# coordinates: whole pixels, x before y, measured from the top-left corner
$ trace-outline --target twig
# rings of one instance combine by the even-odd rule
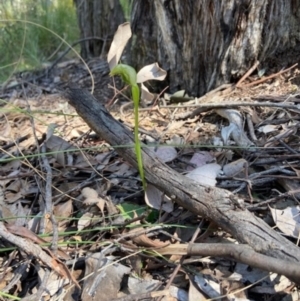
[[[57,223],[55,217],[53,213],[52,194],[52,170],[51,168],[48,160],[44,153],[46,152],[46,148],[44,143],[41,148],[41,157],[43,161],[43,165],[45,170],[46,170],[46,177],[45,198],[45,208],[44,217],[47,221],[47,216],[49,216],[52,224],[53,234],[51,249],[56,253],[58,246],[57,248],[58,238],[58,230]]]
[[[28,275],[28,268],[30,265],[32,260],[32,256],[29,256],[29,259],[24,262],[14,270],[14,276],[13,278],[7,286],[1,289],[2,292],[6,293],[10,292],[13,288],[15,286],[17,286],[21,278],[22,277],[26,277],[24,276]],[[6,274],[6,273],[2,272],[3,275],[1,281],[3,280]],[[8,265],[9,264],[5,265],[8,266]]]
[[[136,301],[145,299],[149,300],[150,298],[152,299],[158,297],[160,297],[169,296],[170,294],[168,290],[164,290],[160,291],[154,291],[145,293],[137,294],[133,294],[123,297],[110,300],[113,301]]]
[[[225,108],[233,108],[241,106],[252,106],[259,107],[257,106],[274,107],[278,107],[284,109],[292,109],[297,110],[299,113],[300,111],[297,106],[298,105],[284,103],[280,103],[260,102],[262,103],[256,102],[221,102],[223,103],[218,103],[200,104],[180,105],[176,105],[160,106],[160,108],[190,108],[194,107],[196,108],[200,107],[204,109]],[[140,111],[147,111],[150,109],[146,108],[144,108],[139,110]]]
[[[69,280],[74,282],[76,286],[80,287],[76,280],[72,276],[69,272],[65,265],[59,260],[54,255],[51,251],[46,251],[51,255],[49,255],[38,245],[27,239],[12,234],[2,222],[0,222],[0,236],[16,246],[25,252],[39,259],[52,269],[59,275],[63,278],[68,278]]]
[[[255,134],[254,127],[249,113],[247,113],[246,116],[247,124],[249,131],[250,136],[253,141],[257,141],[258,140]]]
[[[262,79],[258,80],[255,81],[247,84],[242,85],[242,87],[250,87],[264,82],[268,80],[276,77],[294,68],[299,64],[297,63],[292,66],[284,70],[280,71],[277,73],[271,75]]]
[[[292,148],[283,141],[282,139],[274,137],[279,143],[292,153],[295,154],[299,154],[299,152],[298,152],[294,149]]]
[[[35,300],[42,300],[42,296],[45,291],[49,294],[49,291],[47,292],[47,283],[49,279],[50,275],[50,271],[49,269],[45,269],[45,273],[39,288],[36,294],[36,298],[38,298]]]
[[[6,150],[30,138],[30,134],[28,134],[19,138],[16,138],[15,141],[3,146],[2,146],[1,150],[2,149]]]
[[[236,87],[240,87],[242,82],[248,77],[250,76],[260,63],[259,61],[256,61],[252,67],[243,75],[245,76],[241,76],[243,77],[237,82]]]
[[[263,207],[261,206],[267,205],[273,202],[278,202],[276,201],[280,200],[293,196],[295,194],[296,194],[300,193],[300,189],[295,190],[289,191],[288,192],[281,194],[273,198],[269,199],[265,201],[260,202],[256,204],[247,206],[247,209],[251,211],[253,211],[258,208]]]

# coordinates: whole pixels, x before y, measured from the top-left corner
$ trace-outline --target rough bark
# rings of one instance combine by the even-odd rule
[[[103,39],[101,40],[97,39],[84,41],[81,45],[81,55],[85,58],[89,58],[97,56],[105,56],[107,53],[111,43],[113,36],[119,25],[125,22],[124,15],[119,0],[106,1],[96,0],[74,0],[77,8],[77,17],[82,39],[90,37],[95,37]]]
[[[192,95],[199,96],[220,85],[229,82],[234,78],[238,78],[246,72],[257,59],[261,62],[260,68],[268,67],[268,62],[280,52],[286,52],[294,47],[299,42],[300,18],[299,8],[300,2],[292,0],[268,0],[264,1],[256,0],[188,0],[184,1],[178,0],[163,0],[159,1],[145,0],[135,0],[133,5],[132,18],[132,28],[137,37],[132,48],[132,64],[139,68],[150,62],[158,61],[162,67],[168,71],[170,91],[174,92],[183,88]]]
[[[142,152],[145,175],[148,183],[151,183],[164,192],[181,206],[194,213],[209,218],[225,230],[230,233],[241,243],[246,243],[256,251],[269,256],[286,260],[293,262],[300,262],[300,249],[288,240],[272,229],[260,219],[239,205],[240,203],[236,196],[225,190],[217,188],[204,186],[185,177],[170,168],[165,164],[159,161],[155,154],[147,148],[143,148]],[[87,122],[90,127],[111,145],[127,145],[134,144],[133,134],[119,122],[114,119],[110,114],[89,92],[78,89],[71,89],[67,94],[70,103],[76,110],[81,117]],[[136,168],[137,166],[134,148],[116,148],[116,152]]]

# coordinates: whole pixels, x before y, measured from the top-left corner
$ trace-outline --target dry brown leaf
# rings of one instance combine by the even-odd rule
[[[112,70],[118,63],[125,47],[132,34],[131,31],[130,24],[131,23],[127,22],[118,26],[118,28],[115,34],[112,42],[107,57],[107,61],[109,65],[110,70]]]
[[[37,244],[43,244],[47,243],[47,241],[41,238],[35,234],[35,233],[28,229],[24,227],[19,226],[12,224],[7,224],[6,227],[10,232],[24,238],[30,239],[33,242]],[[70,258],[65,252],[59,249],[58,248],[57,253],[60,257],[64,259],[69,260]],[[52,253],[48,250],[46,251],[49,252],[50,252],[52,256],[53,257]]]
[[[159,67],[158,63],[154,63],[143,67],[137,74],[137,83],[142,83],[149,80],[157,80],[161,81],[164,80],[167,74],[167,72],[163,69]]]
[[[150,93],[147,87],[142,83],[141,86],[141,100],[145,101],[147,103],[151,103],[154,98],[154,94]]]
[[[57,204],[59,205],[54,206],[53,213],[56,217],[58,221],[59,230],[61,231],[64,230],[66,225],[69,221],[68,217],[69,218],[72,215],[73,211],[73,202],[70,198],[68,201]]]
[[[97,191],[91,188],[87,187],[86,187],[82,190],[82,194],[85,199],[83,203],[86,205],[95,205],[100,209],[102,214],[104,213],[105,200],[103,198],[99,197]]]
[[[148,206],[152,208],[154,208],[158,210],[162,210],[168,212],[172,212],[174,207],[173,201],[162,192],[154,186],[148,183],[146,188],[145,195],[145,201]]]
[[[248,162],[244,159],[239,159],[237,160],[227,164],[223,167],[223,172],[225,176],[230,177],[236,177],[241,176],[241,177],[245,176],[245,172],[244,174],[240,174],[246,170],[244,169],[248,166]]]
[[[167,246],[170,245],[170,242],[162,242],[161,240],[157,239],[151,240],[153,239],[148,238],[146,234],[142,234],[140,235],[132,238],[132,241],[136,243],[139,246],[157,248],[162,248]],[[143,230],[143,228],[136,228],[133,230],[129,231],[130,234],[134,234],[134,232],[139,232]]]
[[[65,151],[70,150],[78,149],[72,145],[59,136],[53,135],[46,141],[46,146],[48,151],[52,153],[52,155],[61,166],[72,165],[73,161],[73,157],[67,152]]]
[[[299,212],[300,206],[291,206],[284,209],[280,209],[270,208],[272,215],[274,221],[277,226],[284,234],[295,238],[299,238],[300,236],[300,217]]]
[[[216,178],[219,173],[221,169],[221,165],[214,163],[210,163],[212,164],[207,164],[200,167],[198,167],[191,171],[186,175],[187,177],[196,181],[204,185],[215,186],[217,181],[216,182]]]
[[[94,215],[92,213],[88,212],[87,212],[83,214],[80,218],[78,222],[78,227],[77,225],[78,231],[80,231],[89,226],[91,223]]]

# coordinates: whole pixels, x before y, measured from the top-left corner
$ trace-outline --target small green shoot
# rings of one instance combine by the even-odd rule
[[[120,75],[123,81],[131,87],[131,92],[134,105],[134,116],[135,124],[134,129],[135,149],[138,166],[138,168],[143,185],[144,190],[146,190],[146,184],[143,165],[141,149],[141,144],[138,136],[139,116],[138,107],[139,109],[140,94],[140,90],[137,84],[137,74],[134,68],[130,66],[122,64],[118,64],[111,70],[110,75],[112,76],[116,75]]]

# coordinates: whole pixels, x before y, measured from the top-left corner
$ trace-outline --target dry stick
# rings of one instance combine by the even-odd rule
[[[249,205],[248,204],[247,209],[252,211],[256,209],[257,208],[264,207],[262,206],[267,205],[273,202],[276,202],[283,199],[292,197],[296,194],[300,193],[300,189],[296,189],[298,190],[292,190],[285,193],[279,195],[273,198],[269,199],[265,201],[263,201],[253,205]]]
[[[172,283],[182,266],[184,261],[186,258],[186,256],[182,256],[179,263],[173,272],[168,282],[165,287],[165,290],[170,288]],[[192,240],[191,238],[191,243],[194,243],[199,234],[201,230],[202,221],[201,221],[198,226],[196,230],[193,235]],[[157,300],[160,301],[161,301],[163,297],[161,297]],[[158,251],[159,253],[159,250]]]
[[[50,272],[51,273],[49,269],[46,269],[45,272],[44,276],[41,283],[40,284],[39,288],[36,294],[36,300],[41,300],[43,299],[42,296],[44,292],[48,293],[50,296],[50,292],[48,291],[47,290],[47,284],[50,276]]]
[[[41,157],[43,162],[44,168],[46,171],[46,178],[45,197],[44,195],[45,201],[45,207],[44,218],[49,216],[52,224],[53,234],[52,243],[51,247],[54,253],[55,254],[56,254],[58,247],[58,228],[56,219],[53,213],[52,194],[52,170],[47,157],[45,155],[46,151],[46,147],[44,143],[41,148],[42,154],[41,152]]]
[[[147,299],[147,300],[152,299],[159,297],[170,296],[170,294],[168,290],[163,290],[161,291],[154,291],[145,293],[137,294],[131,294],[127,296],[122,297],[113,299],[110,301],[135,301]]]
[[[291,242],[272,229],[263,221],[244,208],[240,206],[243,201],[229,191],[218,188],[205,186],[178,173],[159,160],[152,150],[145,148],[142,151],[144,168],[147,181],[155,186],[162,191],[181,206],[195,214],[204,216],[213,221],[219,226],[231,234],[241,243],[248,244],[256,251],[268,256],[296,263],[300,263],[300,249]],[[133,134],[122,125],[119,121],[115,120],[102,104],[97,101],[89,92],[79,89],[70,89],[67,94],[70,103],[93,130],[111,145],[134,145]],[[136,156],[133,147],[123,148],[116,147],[116,151],[126,160],[136,168],[137,168]],[[292,279],[300,284],[300,279]]]
[[[300,279],[300,271],[299,267],[293,263],[283,260],[277,259],[260,254],[254,251],[253,249],[246,245],[239,245],[226,243],[191,243],[184,245],[172,245],[164,248],[158,249],[155,251],[162,255],[171,255],[194,256],[203,256],[226,257],[232,259],[232,258],[239,262],[249,265],[253,267],[262,269],[269,272],[273,272],[286,275],[287,277]]]
[[[255,134],[255,132],[253,124],[251,117],[249,113],[246,113],[246,115],[247,125],[249,130],[249,134],[252,140],[252,141],[256,141],[258,140]]]
[[[236,87],[240,87],[242,82],[247,78],[250,76],[260,63],[259,61],[256,61],[252,67],[243,75],[245,76],[241,76],[243,77],[237,82]]]
[[[261,102],[224,102],[220,103],[199,104],[183,105],[174,105],[160,106],[160,108],[194,108],[192,107],[198,108],[202,108],[206,110],[211,109],[220,108],[224,108],[228,109],[229,108],[233,108],[241,106],[251,106],[256,107],[260,106],[271,107],[276,107],[284,109],[290,109],[297,110],[299,113],[300,111],[296,104],[286,103],[281,103]],[[141,111],[149,110],[148,108],[146,109],[141,109],[138,111]]]
[[[0,222],[0,236],[16,246],[28,254],[30,254],[37,258],[38,258],[43,262],[49,267],[55,270],[55,272],[62,276],[62,277],[66,277],[68,276],[64,267],[61,263],[46,253],[39,245],[35,244],[29,240],[12,234],[8,230],[5,226],[4,223]]]
[[[250,106],[257,107],[261,106],[270,107],[278,107],[284,109],[290,109],[295,111],[299,113],[300,111],[296,104],[292,104],[282,103],[260,102],[262,103],[256,102],[220,102],[216,103],[199,104],[183,105],[176,105],[160,106],[160,108],[168,108],[166,109],[175,108],[179,109],[182,108],[191,108],[195,107],[196,109],[192,111],[192,112],[188,114],[184,114],[183,118],[181,116],[176,119],[184,119],[193,117],[210,109],[218,109],[222,108],[226,109],[239,107],[244,106]],[[149,110],[147,109],[141,109],[139,111]]]
[[[242,85],[242,87],[250,87],[264,82],[268,80],[276,77],[294,68],[299,64],[297,63],[292,66],[286,69],[274,74],[259,80],[246,84]]]

